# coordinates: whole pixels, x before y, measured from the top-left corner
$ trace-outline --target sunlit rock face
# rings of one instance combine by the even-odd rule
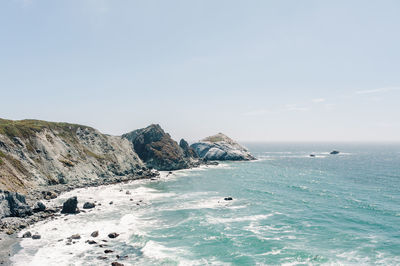
[[[222,133],[217,134],[206,138],[199,142],[192,144],[191,147],[195,150],[199,157],[205,160],[230,160],[234,161],[247,160],[255,160],[256,158],[244,147]]]

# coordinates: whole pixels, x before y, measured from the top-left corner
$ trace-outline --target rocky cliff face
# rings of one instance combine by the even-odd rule
[[[159,170],[173,170],[189,168],[195,164],[194,156],[189,153],[192,151],[188,146],[187,150],[182,149],[177,142],[172,139],[168,133],[165,133],[163,129],[157,124],[153,124],[145,128],[136,130],[123,135],[122,137],[128,139],[133,145],[135,151],[141,159],[145,162],[147,166]]]
[[[206,138],[199,142],[197,142],[190,146],[195,150],[199,157],[205,160],[230,160],[234,161],[245,160],[254,160],[256,159],[247,149],[231,139],[222,133],[218,133],[217,135],[211,136]]]
[[[63,123],[56,123],[34,120],[27,120],[15,121],[0,119],[0,189],[26,193],[28,189],[37,188],[41,186],[59,184],[77,184],[100,179],[107,179],[117,176],[121,176],[142,174],[146,168],[142,161],[133,150],[132,145],[128,140],[118,137],[105,135],[92,128],[79,125]]]

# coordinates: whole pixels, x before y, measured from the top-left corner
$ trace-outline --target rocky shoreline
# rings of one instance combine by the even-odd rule
[[[160,171],[170,171],[200,167],[202,165],[218,165],[217,161],[232,160],[255,160],[246,148],[221,133],[190,145],[183,139],[178,143],[156,123],[120,136],[111,136],[104,134],[93,128],[75,124],[59,123],[36,120],[23,120],[17,121],[0,119],[0,245],[1,249],[0,258],[0,264],[9,265],[8,259],[19,240],[15,235],[20,231],[40,221],[61,217],[61,206],[45,206],[61,194],[75,189],[115,184],[143,179],[157,179]],[[34,239],[41,236],[26,235]],[[94,206],[89,203],[86,207]]]

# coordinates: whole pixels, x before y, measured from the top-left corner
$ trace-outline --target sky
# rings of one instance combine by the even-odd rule
[[[241,141],[400,141],[400,1],[334,0],[329,1],[293,0],[268,1],[264,0],[154,0],[138,1],[116,0],[1,0],[0,8],[0,117],[8,119],[36,119],[77,123],[92,126],[107,134],[119,135],[157,122],[176,139],[198,140],[210,135],[221,132]]]

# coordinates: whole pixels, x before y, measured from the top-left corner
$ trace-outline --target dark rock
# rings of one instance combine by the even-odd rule
[[[88,209],[95,208],[95,204],[91,202],[85,202],[83,206],[83,209]]]
[[[22,238],[31,238],[32,236],[31,232],[29,231],[25,232],[22,236]]]
[[[126,191],[126,195],[130,195],[132,193],[130,191]]]
[[[111,238],[115,238],[119,236],[119,234],[115,232],[108,234],[108,237]]]
[[[311,157],[316,157],[316,155],[312,154],[308,155]]]
[[[124,266],[124,264],[117,262],[112,262],[111,265],[114,266]]]
[[[82,237],[78,234],[75,234],[71,236],[70,239],[72,239],[76,240],[81,238]]]
[[[97,242],[93,240],[88,240],[87,243],[90,244],[97,244]]]
[[[77,207],[78,201],[76,196],[69,198],[68,200],[63,203],[63,207],[61,213],[70,214],[74,214],[79,213],[79,209]]]
[[[39,201],[34,205],[33,210],[34,212],[38,212],[46,210],[46,206],[41,202]]]
[[[179,146],[177,142],[172,139],[169,134],[165,133],[163,129],[158,124],[153,124],[145,128],[136,130],[123,135],[122,137],[127,139],[132,143],[136,153],[149,168],[153,168],[159,170],[167,170],[165,171],[189,168],[190,166],[190,160],[186,157],[183,149]]]
[[[110,201],[109,204],[112,205],[113,203],[113,201]]]
[[[193,148],[189,146],[188,142],[183,139],[181,139],[179,143],[179,145],[182,149],[186,157],[191,158],[198,158],[198,156],[196,152]]]
[[[98,237],[99,233],[98,231],[95,231],[91,233],[91,237]]]
[[[329,153],[332,155],[339,154],[340,152],[336,150],[334,150]]]
[[[230,201],[234,199],[231,197],[225,197],[224,200],[226,201]]]
[[[104,256],[98,256],[97,258],[101,260],[107,260],[108,258]]]
[[[32,234],[32,239],[36,239],[34,240],[39,239],[41,238],[41,235],[38,234],[34,234],[33,236]]]
[[[120,256],[121,255],[116,255],[117,259],[127,259],[128,257],[128,255]]]
[[[30,207],[30,206],[27,205],[26,200],[24,195],[14,192],[4,191],[0,190],[0,219],[6,217],[25,217],[31,215],[32,215],[32,211]]]
[[[108,254],[109,253],[113,253],[115,251],[111,250],[104,250],[104,253]]]

